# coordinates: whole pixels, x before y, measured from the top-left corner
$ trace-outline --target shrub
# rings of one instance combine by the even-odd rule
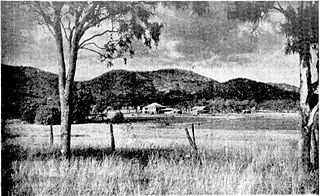
[[[85,122],[87,117],[90,113],[91,109],[91,105],[93,104],[93,97],[91,91],[88,89],[84,89],[86,88],[82,85],[79,85],[79,87],[77,87],[76,91],[73,92],[72,107],[73,109],[72,118],[75,123],[83,123]]]
[[[34,123],[37,110],[38,106],[39,105],[32,103],[34,104],[30,104],[30,106],[26,108],[24,109],[26,110],[23,110],[21,118],[21,120],[25,121],[29,123]]]
[[[280,112],[289,111],[298,111],[299,109],[299,102],[296,102],[292,100],[288,99],[281,99],[277,100],[268,100],[261,103],[257,106],[261,109],[265,109],[275,111],[282,111]]]
[[[112,119],[111,118],[111,123],[120,123],[124,122],[124,117],[123,113],[119,112],[118,111]]]
[[[39,124],[43,124],[47,125],[50,124],[50,120],[52,120],[52,124],[60,124],[60,111],[57,107],[45,105],[43,105],[38,108],[38,109],[35,116],[35,123]]]

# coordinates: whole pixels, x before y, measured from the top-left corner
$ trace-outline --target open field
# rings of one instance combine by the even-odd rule
[[[110,143],[109,124],[78,124],[72,126],[72,157],[70,161],[61,158],[58,148],[60,144],[58,126],[54,126],[54,148],[49,148],[49,126],[24,124],[15,122],[7,123],[2,129],[6,134],[7,138],[3,143],[2,155],[5,159],[3,175],[9,184],[13,195],[96,195],[131,194],[279,194],[316,193],[318,189],[317,174],[303,175],[299,168],[299,114],[294,114],[259,113],[247,115],[237,114],[197,117],[165,117],[146,122],[114,125],[114,131],[116,146],[116,152],[110,153]],[[191,129],[190,123],[195,123],[196,142],[199,148],[198,154],[192,153],[191,148],[185,135],[185,128]]]

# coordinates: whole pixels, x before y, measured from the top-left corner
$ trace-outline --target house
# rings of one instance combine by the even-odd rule
[[[251,110],[247,109],[245,109],[241,112],[244,114],[250,114],[251,112]]]
[[[166,108],[166,107],[162,105],[155,102],[156,103],[153,103],[144,107],[143,106],[142,113],[147,114],[158,114],[162,112],[162,110]]]
[[[172,108],[167,108],[163,109],[159,112],[166,114],[182,114],[182,111],[178,109]]]
[[[201,114],[205,114],[210,112],[210,108],[206,106],[196,106],[192,108],[191,109],[191,113],[196,115]]]

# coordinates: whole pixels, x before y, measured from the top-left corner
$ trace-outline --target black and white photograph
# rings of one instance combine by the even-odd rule
[[[69,196],[138,195],[239,195],[319,195],[319,1],[78,1],[1,1],[1,195]]]

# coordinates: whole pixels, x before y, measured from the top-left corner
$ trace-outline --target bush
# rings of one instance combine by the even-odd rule
[[[29,123],[34,123],[36,114],[37,112],[38,105],[36,104],[30,104],[30,107],[27,107],[25,110],[24,109],[22,113],[21,120],[25,121]]]
[[[274,111],[286,112],[291,111],[298,111],[299,109],[299,102],[294,101],[289,99],[281,99],[277,100],[268,100],[263,102],[258,105],[259,109],[262,109]]]
[[[120,123],[124,122],[124,117],[123,113],[119,112],[118,111],[112,119],[111,118],[111,123]]]
[[[86,88],[82,85],[78,85],[80,86],[76,88],[76,91],[73,91],[72,108],[73,108],[72,117],[73,122],[78,123],[83,123],[85,122],[87,117],[90,113],[91,109],[91,105],[93,104],[93,97],[91,91],[88,89],[84,89]]]
[[[52,120],[52,124],[60,124],[60,120],[61,116],[60,111],[57,107],[45,105],[43,105],[39,107],[36,113],[35,119],[35,123],[39,124],[43,124],[47,125],[50,124],[50,120]]]

